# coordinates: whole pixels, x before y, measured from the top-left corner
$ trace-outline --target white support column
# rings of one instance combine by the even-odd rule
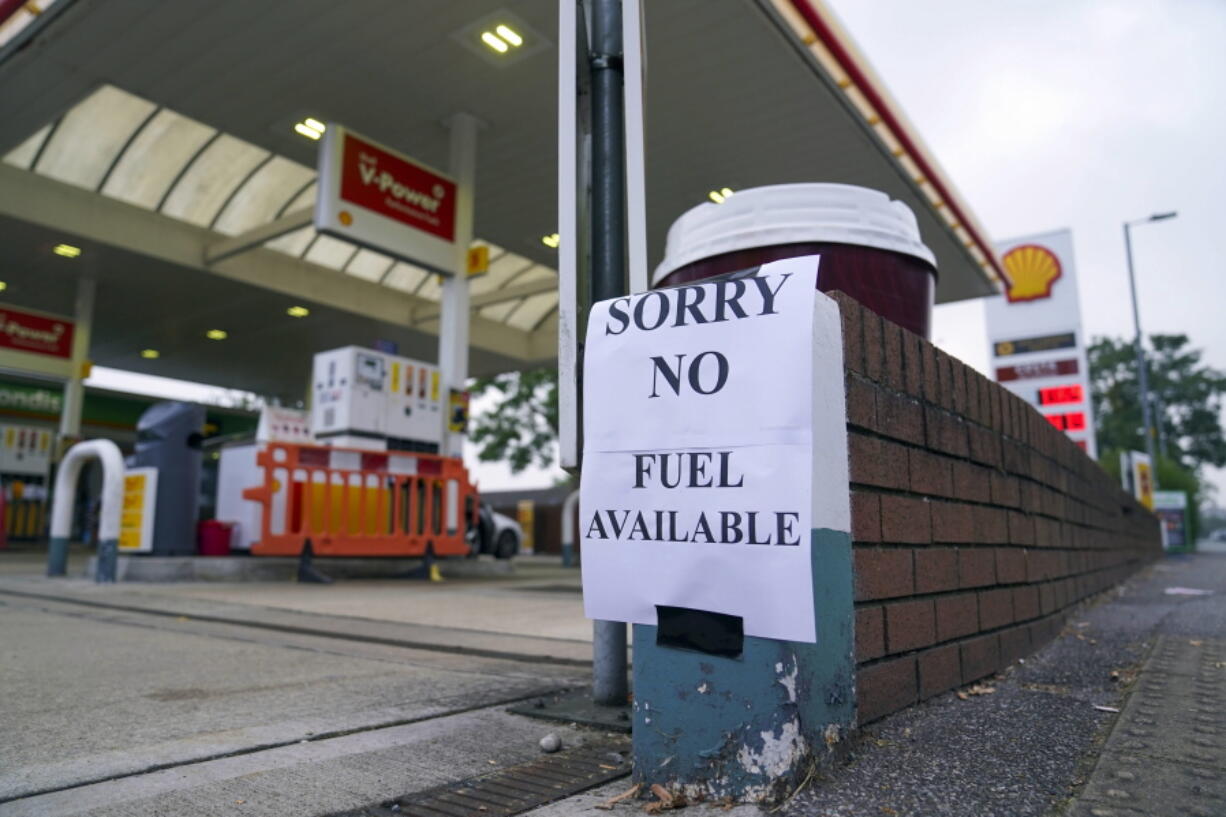
[[[71,370],[71,374],[65,386],[59,432],[61,441],[67,440],[74,441],[80,438],[83,407],[83,385],[82,370],[88,361],[96,287],[96,282],[92,274],[87,273],[78,279],[75,304]]]
[[[457,183],[455,230],[456,253],[452,276],[443,280],[441,300],[441,320],[439,330],[439,366],[445,387],[460,390],[465,388],[468,375],[470,293],[467,272],[467,252],[473,240],[477,134],[481,121],[467,113],[457,113],[448,122],[451,131],[450,146],[450,173]],[[464,435],[447,431],[448,412],[445,407],[442,420],[444,424],[442,454],[457,457],[462,455]]]
[[[576,473],[580,464],[579,439],[580,421],[578,337],[582,324],[579,308],[580,219],[579,146],[581,125],[579,106],[580,82],[578,70],[581,49],[586,73],[587,39],[580,40],[579,27],[581,22],[577,0],[558,0],[559,12],[558,43],[558,152],[557,229],[560,239],[558,250],[558,290],[559,294],[557,348],[559,379],[559,453],[561,466]]]
[[[642,21],[642,0],[623,0],[624,119],[625,135],[626,217],[628,284],[630,293],[645,292],[650,289],[647,261],[646,217],[645,202],[644,45]]]

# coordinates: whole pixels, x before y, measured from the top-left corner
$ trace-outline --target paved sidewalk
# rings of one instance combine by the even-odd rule
[[[1072,613],[1062,637],[979,688],[982,694],[952,692],[878,722],[865,730],[848,765],[813,780],[776,814],[793,817],[1226,817],[1226,801],[1218,800],[1226,773],[1221,754],[1221,705],[1211,691],[1226,692],[1226,665],[1219,638],[1226,632],[1226,553],[1172,557],[1147,569],[1122,586]],[[628,788],[622,780],[529,813],[534,817],[639,814],[644,801],[626,801],[605,812],[594,807]],[[678,814],[744,817],[768,813],[754,806],[698,805]],[[1169,595],[1168,587],[1214,591],[1209,595]],[[1119,778],[1119,771],[1132,771],[1134,778]],[[1128,791],[1127,799],[1109,791]],[[1215,715],[1214,723],[1197,719]]]
[[[1169,813],[1197,817],[1221,817],[1226,814],[1226,712],[1223,699],[1223,682],[1226,678],[1226,640],[1162,635],[1145,666],[1083,792],[1069,813],[1071,817],[1136,817]]]

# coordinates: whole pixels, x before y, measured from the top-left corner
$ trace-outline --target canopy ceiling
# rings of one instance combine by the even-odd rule
[[[553,232],[556,213],[556,3],[552,0],[437,2],[430,0],[272,0],[255,5],[243,0],[109,0],[105,3],[58,0],[46,14],[0,27],[0,232],[6,249],[4,297],[17,305],[57,308],[39,282],[50,262],[65,282],[84,269],[98,276],[100,292],[125,305],[125,332],[99,320],[93,357],[100,363],[294,396],[307,375],[257,351],[293,337],[296,354],[396,334],[408,355],[432,359],[440,283],[422,268],[301,228],[227,261],[206,264],[207,248],[312,204],[315,145],[292,128],[306,116],[346,124],[430,165],[446,167],[447,117],[462,110],[480,117],[475,234],[491,248],[491,273],[473,281],[473,372],[478,373],[549,361],[556,352],[556,253],[540,239]],[[669,223],[713,190],[795,181],[834,181],[875,187],[911,205],[940,268],[938,303],[992,293],[995,259],[982,231],[827,12],[809,0],[671,0],[646,4],[648,228],[650,264],[658,263]],[[473,41],[485,20],[510,20],[527,38],[522,57],[504,64]],[[229,320],[225,345],[186,331],[170,333],[167,323],[191,324],[199,310]],[[251,305],[229,315],[184,294],[189,282],[213,279],[215,296]],[[54,242],[71,240],[87,248],[76,265],[48,255]],[[286,302],[309,304],[313,315],[298,321],[284,316]],[[163,350],[157,362],[138,357],[142,345]],[[218,355],[229,360],[229,373],[218,371]]]

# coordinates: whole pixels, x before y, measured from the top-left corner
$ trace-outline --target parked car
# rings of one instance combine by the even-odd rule
[[[476,540],[472,555],[489,554],[499,559],[510,559],[519,553],[523,537],[523,530],[517,521],[505,515],[495,512],[487,503],[480,503],[478,514],[478,525],[472,534]]]

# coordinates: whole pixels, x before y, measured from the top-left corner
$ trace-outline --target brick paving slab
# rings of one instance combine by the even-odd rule
[[[1112,817],[1139,813],[1149,815],[1187,815],[1191,817],[1220,817],[1226,813],[1226,719],[1222,704],[1222,690],[1226,677],[1226,641],[1182,636],[1162,636],[1142,668],[1128,700],[1107,741],[1105,749],[1075,807],[1067,814]]]

